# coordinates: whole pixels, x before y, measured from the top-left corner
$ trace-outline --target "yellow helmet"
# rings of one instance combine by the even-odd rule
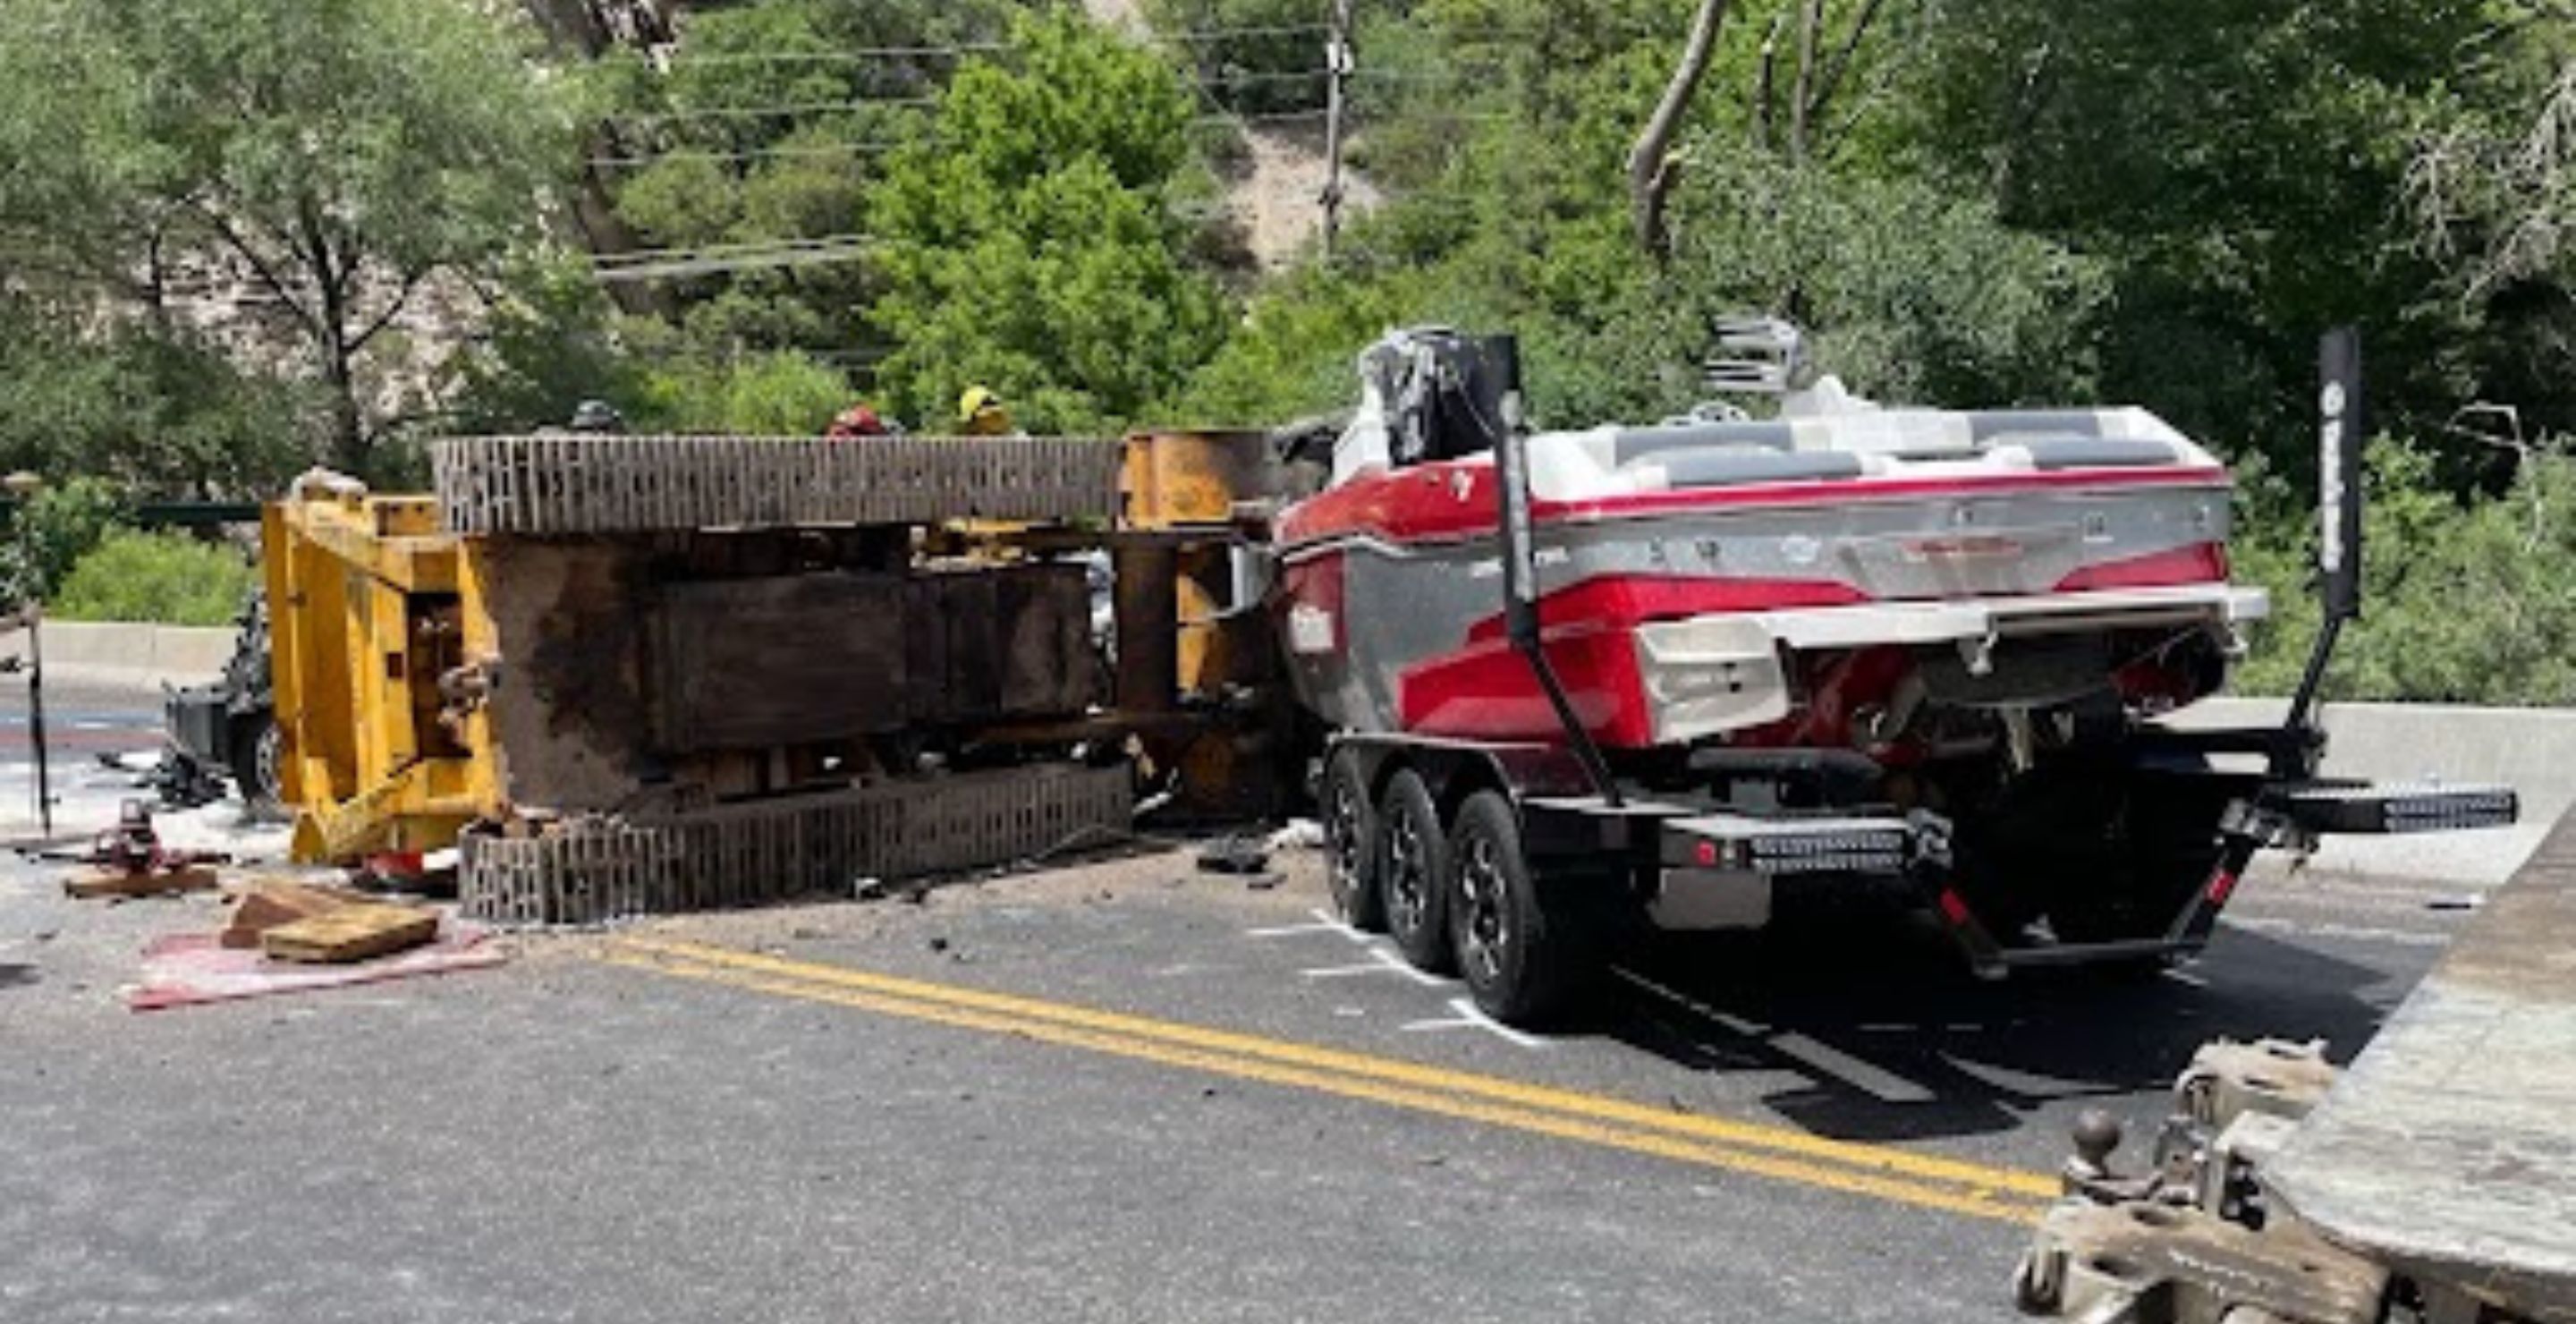
[[[999,396],[987,387],[976,385],[966,389],[960,397],[957,416],[961,422],[974,422],[988,413],[1002,408],[1002,402]]]

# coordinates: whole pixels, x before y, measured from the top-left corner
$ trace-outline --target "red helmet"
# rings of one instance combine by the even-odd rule
[[[834,418],[825,435],[832,438],[870,437],[887,435],[889,430],[876,412],[866,404],[857,404],[847,409]]]

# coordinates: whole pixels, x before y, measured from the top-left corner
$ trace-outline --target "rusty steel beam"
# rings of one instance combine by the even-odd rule
[[[1177,708],[1179,671],[1178,550],[1168,546],[1140,543],[1113,547],[1117,661],[1116,698],[1120,710],[1137,714],[1165,713]]]

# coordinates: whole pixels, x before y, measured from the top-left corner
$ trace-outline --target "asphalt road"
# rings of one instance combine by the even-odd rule
[[[2347,1058],[2420,975],[2460,915],[2437,889],[2331,880],[2251,884],[2205,961],[2128,986],[2070,977],[1977,985],[1924,932],[1850,916],[1756,939],[1678,944],[1642,953],[1584,1021],[1539,1040],[1461,1014],[1458,988],[1401,971],[1378,942],[1327,923],[1313,857],[1284,855],[1280,884],[1261,890],[1161,852],[942,890],[921,901],[850,902],[513,940],[510,965],[429,979],[138,1015],[117,998],[148,938],[217,924],[216,902],[68,903],[35,865],[0,866],[0,1320],[1136,1320],[2003,1319],[2007,1275],[2078,1108],[2107,1105],[2145,1130],[2190,1048],[2211,1035],[2324,1037]]]

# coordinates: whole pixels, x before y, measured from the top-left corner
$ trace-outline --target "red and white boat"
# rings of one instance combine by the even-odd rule
[[[1785,393],[1768,421],[1726,412],[1649,425],[1532,432],[1520,423],[1516,345],[1426,332],[1393,335],[1362,358],[1365,403],[1335,441],[1329,479],[1275,521],[1277,621],[1299,700],[1330,730],[1320,782],[1335,901],[1353,925],[1382,925],[1418,966],[1460,972],[1484,1010],[1510,1021],[1542,1019],[1599,960],[1608,938],[1637,924],[1687,930],[1761,927],[1799,897],[1856,886],[1934,911],[1981,973],[2048,961],[2162,962],[2198,951],[2254,852],[2329,831],[2396,832],[2511,822],[2516,803],[2504,788],[2369,787],[2321,780],[2313,701],[2336,625],[2358,600],[2352,559],[2325,557],[2331,609],[2304,688],[2280,728],[2175,731],[2154,719],[2218,690],[2265,593],[2229,583],[2230,476],[2210,453],[2143,409],[1960,411],[1880,408],[1826,381]],[[2358,477],[2337,416],[2327,426],[2327,471],[2344,477],[2334,528],[2358,530]]]
[[[2115,698],[2151,710],[2185,704],[2219,687],[2237,626],[2265,615],[2264,592],[2227,582],[2232,481],[2213,455],[2142,409],[1959,412],[1875,407],[1826,385],[1787,397],[1777,421],[1696,421],[1538,433],[1527,439],[1544,648],[1591,737],[1611,751],[1719,741],[1899,745],[1913,728],[1899,718],[1950,697],[1988,709]],[[1400,423],[1381,399],[1340,438],[1329,488],[1287,510],[1276,525],[1287,642],[1302,700],[1341,729],[1501,740],[1556,740],[1560,727],[1533,671],[1506,640],[1499,583],[1497,470],[1491,449],[1398,460]]]

